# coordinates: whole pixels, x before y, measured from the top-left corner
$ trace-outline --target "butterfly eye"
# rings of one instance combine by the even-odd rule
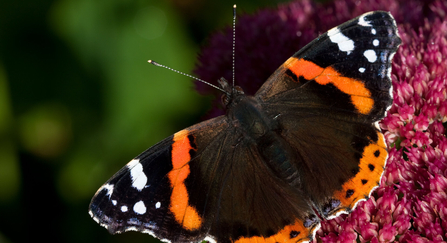
[[[229,102],[229,98],[227,94],[223,94],[221,97],[221,101],[224,106],[227,106]]]
[[[244,94],[244,93],[243,89],[239,86],[235,86],[234,88],[237,92],[239,94]]]

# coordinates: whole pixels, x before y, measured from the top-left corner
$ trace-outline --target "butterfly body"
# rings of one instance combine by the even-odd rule
[[[208,241],[245,243],[252,242],[303,242],[311,240],[319,226],[320,218],[329,219],[353,210],[359,201],[367,199],[374,188],[378,186],[387,158],[386,145],[378,124],[391,104],[391,60],[401,41],[393,18],[389,13],[379,11],[367,13],[330,30],[310,43],[290,58],[271,75],[255,95],[248,96],[239,88],[230,86],[224,79],[220,80],[221,89],[226,93],[222,100],[227,114],[197,124],[176,133],[145,151],[130,162],[99,189],[90,205],[90,213],[96,221],[113,233],[135,230],[148,233],[164,241],[175,242]]]

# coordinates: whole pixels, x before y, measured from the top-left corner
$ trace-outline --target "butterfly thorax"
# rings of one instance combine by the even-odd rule
[[[238,141],[242,144],[252,144],[258,151],[266,165],[272,170],[276,172],[275,175],[284,180],[288,183],[295,186],[299,184],[298,172],[297,168],[293,165],[293,151],[284,140],[281,135],[282,130],[278,121],[267,114],[262,106],[262,102],[254,96],[249,96],[242,93],[236,93],[236,95],[232,96],[227,106],[227,117],[233,127],[240,138]]]
[[[241,87],[237,86],[230,86],[225,78],[221,77],[218,81],[221,87],[226,92],[222,97],[222,103],[226,110],[226,115],[233,126],[243,134],[254,141],[258,140],[271,130],[274,125],[268,120],[266,115],[261,106],[261,103],[254,97],[245,95]]]
[[[265,113],[262,109],[260,104],[255,97],[240,94],[242,95],[237,95],[232,99],[227,107],[227,115],[233,126],[240,130],[244,135],[249,137],[255,141],[259,139],[264,136],[272,130],[275,126],[267,117]]]

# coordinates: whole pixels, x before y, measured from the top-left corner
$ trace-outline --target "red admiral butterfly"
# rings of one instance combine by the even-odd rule
[[[226,111],[225,115],[197,124],[176,133],[143,152],[118,172],[99,189],[91,201],[89,212],[93,219],[113,233],[119,233],[132,230],[148,233],[166,242],[188,242],[206,240],[213,242],[302,242],[312,240],[320,224],[320,218],[329,219],[354,209],[359,201],[367,199],[374,188],[378,186],[387,158],[387,151],[383,136],[378,124],[392,104],[391,60],[401,42],[394,19],[388,12],[377,11],[364,14],[328,31],[297,52],[273,73],[254,96],[248,96],[240,89],[230,85],[222,78],[219,83],[226,96],[223,100]]]

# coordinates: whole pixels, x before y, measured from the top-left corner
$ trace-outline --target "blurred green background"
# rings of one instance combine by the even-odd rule
[[[151,236],[133,232],[113,236],[93,221],[87,212],[89,202],[94,193],[103,183],[132,158],[150,146],[179,130],[199,121],[209,107],[210,97],[200,97],[193,89],[192,80],[146,63],[149,58],[169,66],[191,74],[200,45],[206,44],[206,37],[214,31],[231,24],[233,2],[237,4],[239,13],[251,13],[260,8],[274,6],[281,2],[271,0],[230,2],[226,1],[188,0],[155,1],[129,0],[36,0],[8,1],[2,0],[0,7],[0,242],[34,242],[41,240],[48,242],[157,242]]]

